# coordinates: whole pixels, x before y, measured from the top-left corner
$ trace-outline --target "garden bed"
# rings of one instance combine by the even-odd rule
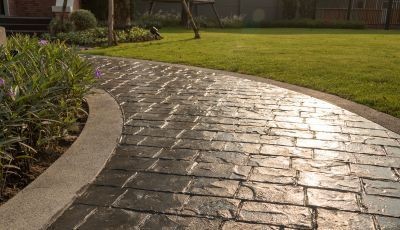
[[[58,159],[66,152],[79,136],[83,129],[85,125],[87,118],[87,114],[83,112],[81,116],[74,125],[73,131],[72,128],[68,135],[62,138],[55,144],[47,149],[37,153],[35,159],[30,166],[29,171],[24,172],[19,175],[15,175],[8,178],[8,183],[4,185],[3,194],[0,198],[0,206],[6,202],[27,186],[38,177]],[[84,105],[84,109],[88,114],[88,107],[86,103]]]
[[[69,147],[80,132],[87,116],[87,108],[84,99],[94,83],[96,78],[100,76],[100,72],[94,69],[90,63],[79,56],[77,50],[68,47],[62,43],[51,43],[45,40],[18,35],[8,39],[7,45],[0,47],[0,104],[0,203],[4,202],[30,183],[33,179],[37,177]]]

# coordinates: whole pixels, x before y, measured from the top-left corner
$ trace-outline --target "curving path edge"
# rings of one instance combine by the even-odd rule
[[[20,192],[13,198],[0,207],[0,225],[2,229],[44,229],[55,218],[81,193],[83,189],[95,179],[113,153],[121,135],[123,120],[121,111],[119,106],[112,96],[103,90],[95,89],[86,97],[89,107],[90,113],[86,124],[80,136],[69,149],[40,176],[28,186]]]

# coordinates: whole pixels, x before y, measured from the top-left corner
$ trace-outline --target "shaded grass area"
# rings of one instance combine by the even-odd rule
[[[165,29],[161,31],[166,39],[154,42],[122,44],[116,47],[108,48],[100,48],[87,51],[92,54],[135,58],[184,64],[243,73],[265,77],[330,93],[371,107],[400,118],[400,31],[366,30],[308,29],[264,28],[266,29],[216,29],[202,30],[202,40],[192,40],[193,35],[191,31],[180,29]]]

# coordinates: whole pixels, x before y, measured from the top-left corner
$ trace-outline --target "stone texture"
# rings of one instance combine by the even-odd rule
[[[265,182],[277,183],[286,184],[294,184],[296,180],[296,171],[291,169],[280,169],[261,167],[255,167],[252,172],[249,179],[252,181]]]
[[[298,228],[312,228],[312,215],[311,209],[304,207],[284,205],[265,203],[245,202],[239,214],[239,219],[245,221],[277,225],[281,225],[289,227]]]
[[[352,193],[339,192],[335,191],[315,189],[307,189],[307,196],[308,204],[313,206],[329,208],[332,208],[340,210],[356,211],[360,211],[360,208],[358,207],[356,194]]]
[[[188,193],[202,195],[220,196],[225,197],[233,197],[235,193],[239,186],[239,182],[237,181],[229,180],[225,180],[209,178],[197,178],[193,180],[188,189]]]
[[[233,219],[236,215],[236,211],[240,202],[239,200],[215,197],[193,196],[189,200],[183,209],[182,213],[188,215],[212,216],[227,219]]]
[[[104,73],[97,86],[111,93],[123,109],[125,122],[121,142],[106,168],[81,196],[76,201],[52,226],[64,228],[94,229],[98,227],[129,229],[359,229],[374,229],[373,214],[378,229],[398,229],[400,216],[399,176],[400,160],[400,136],[361,117],[333,105],[308,96],[264,83],[252,81],[210,71],[134,60],[88,56],[89,60]]]
[[[394,198],[379,196],[370,195],[366,195],[362,197],[362,201],[363,205],[367,208],[367,212],[373,214],[378,214],[390,216],[395,217],[400,217],[400,199],[398,198]]]
[[[348,212],[329,210],[321,209],[317,209],[318,215],[317,219],[318,229],[338,229],[361,230],[370,230],[368,229],[374,230],[374,224],[372,216],[370,215],[361,214]]]
[[[337,175],[333,175],[320,173],[310,172],[300,172],[299,184],[301,185],[313,187],[324,188],[335,189],[345,191],[360,192],[360,183],[357,177]]]
[[[241,199],[263,201],[275,203],[284,203],[302,205],[304,204],[304,189],[301,187],[292,186],[260,183],[243,183],[240,188],[237,197]]]
[[[167,193],[161,192],[156,192],[140,190],[133,189],[129,189],[121,198],[117,200],[113,205],[115,207],[135,210],[138,211],[153,211],[163,213],[169,213],[174,214],[179,212],[183,206],[185,201],[187,200],[189,196],[180,194]]]
[[[396,181],[397,182],[391,181],[386,181],[372,180],[364,179],[363,182],[365,190],[367,194],[376,195],[386,196],[399,197],[400,199],[400,182]]]
[[[163,174],[152,173],[148,173],[140,172],[125,185],[125,187],[140,189],[160,191],[179,192],[183,192],[186,187],[192,179],[191,177],[187,176],[182,176]]]

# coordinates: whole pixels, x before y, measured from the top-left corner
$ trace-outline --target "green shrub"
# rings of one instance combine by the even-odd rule
[[[97,26],[97,20],[93,13],[87,10],[80,9],[80,10],[75,11],[71,14],[70,19],[74,24],[77,31],[78,30],[84,30],[94,28]]]
[[[247,25],[251,27],[253,26],[258,27],[276,27],[297,28],[328,28],[349,29],[365,29],[365,25],[361,22],[357,21],[328,21],[320,20],[304,19],[301,19],[297,20],[284,20],[267,22],[260,25]]]
[[[220,19],[222,24],[224,28],[240,28],[244,26],[244,17],[243,15],[237,16],[239,15],[235,15],[226,17]],[[199,16],[195,18],[195,20],[199,27],[206,28],[218,28],[219,24],[216,18],[211,18],[203,16]]]
[[[49,29],[51,34],[55,34],[63,32],[68,32],[73,31],[75,27],[73,23],[71,21],[67,20],[65,20],[63,24],[60,19],[56,18],[53,18],[55,19],[52,19],[49,25]]]
[[[144,14],[141,16],[136,20],[135,19],[134,25],[143,28],[148,28],[146,29],[153,27],[153,26],[158,28],[179,26],[181,21],[181,17],[180,14],[167,13],[165,12],[160,11],[157,13],[155,13],[151,15],[147,14]]]
[[[60,33],[55,36],[52,40],[59,40],[64,41],[69,44],[79,45],[84,46],[99,46],[107,44],[108,38],[108,33],[107,28],[96,28],[87,30],[71,32],[67,33]],[[149,31],[141,28],[134,27],[124,30],[115,30],[116,37],[118,42],[138,42],[149,41],[157,39],[156,37],[152,35]],[[48,36],[47,34],[43,36]]]
[[[68,129],[76,120],[78,115],[82,113],[83,98],[94,82],[94,70],[89,63],[78,56],[77,52],[62,43],[51,43],[26,36],[15,36],[8,40],[6,47],[0,46],[0,61],[0,200],[5,185],[9,176],[19,174],[29,169],[29,165],[38,150],[44,149],[66,134]]]

